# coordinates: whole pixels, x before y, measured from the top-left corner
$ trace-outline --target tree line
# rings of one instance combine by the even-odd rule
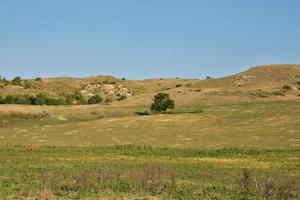
[[[72,105],[77,104],[75,105],[94,104],[98,104],[102,102],[103,100],[99,95],[95,95],[86,100],[82,95],[77,92],[75,92],[75,93],[71,95],[67,95],[66,97],[62,98],[58,98],[48,97],[46,94],[40,93],[36,95],[25,95],[27,94],[19,95],[8,95],[4,97],[3,98],[0,94],[0,104],[10,104],[31,105]]]

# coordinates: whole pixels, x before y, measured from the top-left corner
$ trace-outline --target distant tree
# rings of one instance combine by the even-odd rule
[[[0,104],[3,104],[4,99],[0,94]]]
[[[14,78],[11,82],[13,85],[21,86],[22,84],[22,78],[18,76]]]
[[[121,79],[124,81],[127,79],[124,77]]]
[[[38,81],[41,82],[43,80],[39,77],[38,77],[34,79],[36,80],[34,81]]]
[[[175,105],[175,104],[174,100],[170,99],[169,94],[165,93],[158,93],[158,94],[154,96],[154,101],[151,105],[151,110],[156,112],[160,112],[165,111],[168,109],[174,109]]]
[[[88,99],[88,104],[97,104],[101,103],[103,99],[98,95],[95,95],[91,97]]]

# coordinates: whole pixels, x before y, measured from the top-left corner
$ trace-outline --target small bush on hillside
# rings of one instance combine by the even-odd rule
[[[18,76],[14,78],[11,82],[11,84],[15,85],[20,86],[22,85],[22,81],[21,77]]]
[[[6,86],[11,82],[9,81],[4,77],[1,77],[0,75],[0,83],[4,86]]]
[[[176,88],[181,87],[182,87],[182,84],[176,84]]]
[[[11,95],[9,95],[5,97],[3,101],[4,104],[14,104],[14,97]]]
[[[43,80],[39,77],[38,77],[33,80],[40,82]]]
[[[154,96],[154,101],[151,105],[151,110],[156,112],[160,112],[165,111],[168,109],[174,109],[175,105],[175,104],[174,100],[170,99],[169,94],[165,93],[158,93],[158,94]]]
[[[28,81],[25,81],[24,86],[25,89],[29,89],[33,88],[32,84]]]
[[[292,87],[288,85],[284,85],[282,88],[282,89],[287,90],[291,90],[292,88]]]
[[[127,79],[124,77],[121,79],[124,81]]]
[[[99,95],[95,95],[91,97],[88,99],[88,104],[98,104],[102,102],[103,100]]]

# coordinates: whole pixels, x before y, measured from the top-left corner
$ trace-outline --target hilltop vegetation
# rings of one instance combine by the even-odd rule
[[[93,96],[97,95],[103,99],[103,102],[109,102],[130,99],[133,104],[137,104],[142,101],[150,102],[155,94],[161,92],[167,92],[174,98],[180,102],[183,98],[190,100],[190,103],[194,103],[196,98],[205,98],[214,99],[214,96],[220,98],[231,98],[243,100],[261,98],[279,99],[286,98],[286,99],[295,98],[300,94],[299,90],[300,86],[300,65],[270,65],[264,66],[254,67],[247,71],[235,75],[222,78],[207,78],[206,80],[184,79],[179,78],[169,79],[128,80],[124,78],[120,79],[109,76],[100,76],[85,78],[39,78],[28,80],[24,80],[19,76],[10,81],[4,78],[0,79],[0,93],[3,99],[9,95],[23,95],[36,96],[39,94],[43,94],[53,99],[64,99],[68,105],[73,100],[67,99],[75,95],[75,100],[81,99],[85,103]]]

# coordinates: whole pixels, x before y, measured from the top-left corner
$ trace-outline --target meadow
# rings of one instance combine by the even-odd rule
[[[143,115],[137,114],[149,108],[146,104],[135,105],[129,104],[65,106],[36,106],[4,105],[0,106],[2,124],[0,134],[1,151],[0,180],[0,199],[295,199],[299,199],[300,157],[300,109],[299,102],[294,100],[276,101],[263,101],[213,103],[185,104],[179,105],[173,110],[161,114]]]
[[[0,191],[2,199],[299,199],[299,158],[300,149],[286,150],[264,150],[238,149],[204,150],[159,148],[154,148],[147,146],[140,146],[128,145],[126,146],[102,147],[52,147],[4,146],[0,148],[1,153],[0,178],[1,182]]]

